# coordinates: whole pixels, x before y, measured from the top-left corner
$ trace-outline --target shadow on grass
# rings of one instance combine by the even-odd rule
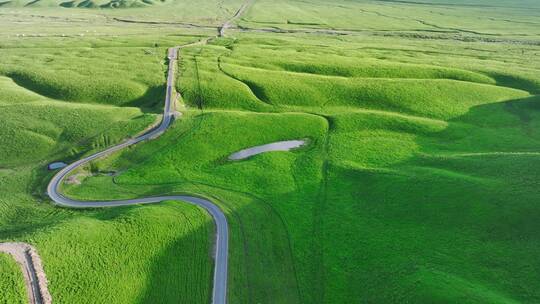
[[[212,290],[213,266],[213,259],[212,255],[213,251],[214,229],[212,221],[208,221],[203,227],[199,227],[195,230],[169,244],[166,249],[158,253],[150,264],[149,273],[144,290],[140,294],[137,302],[142,304],[151,303],[209,303],[211,298]],[[179,221],[187,219],[179,217]],[[206,211],[200,209],[201,214]],[[188,269],[183,267],[192,267]]]
[[[439,299],[443,302],[454,302],[466,293],[473,301],[496,303],[509,298],[532,302],[540,297],[530,283],[540,279],[533,270],[539,266],[537,258],[540,210],[535,206],[540,199],[538,171],[540,160],[534,156],[454,156],[450,154],[486,152],[540,151],[540,136],[534,127],[540,119],[539,96],[473,107],[465,114],[449,121],[448,128],[440,132],[418,136],[419,154],[390,167],[397,174],[354,168],[330,168],[329,195],[324,204],[321,236],[313,236],[308,242],[320,237],[324,263],[310,266],[324,271],[325,283],[316,287],[327,289],[349,301],[362,299],[366,302],[380,303],[399,300],[420,303],[428,299]],[[226,209],[231,226],[230,295],[232,303],[298,303],[297,289],[310,294],[312,286],[298,286],[293,277],[295,262],[285,244],[289,237],[285,223],[279,219],[280,214],[272,208],[290,200],[294,193],[267,194],[273,205],[266,204],[253,195],[208,185],[182,189],[215,195]],[[158,283],[174,290],[174,283],[162,282],[163,270],[170,266],[176,249],[184,241],[177,241],[156,258],[147,290],[141,296],[140,301],[154,301],[160,296]],[[310,204],[307,198],[306,205],[284,204],[278,212],[284,212],[284,206],[293,210]],[[296,218],[298,222],[287,224],[310,229],[309,224],[301,223],[305,218]],[[161,185],[159,191],[178,191],[181,187]],[[312,280],[309,270],[302,268],[304,282]],[[295,252],[295,258],[311,259],[306,253]],[[209,172],[207,182],[220,184],[219,179],[211,180],[213,172]],[[295,241],[302,242],[297,233]]]
[[[322,235],[313,235],[313,240],[320,236],[324,255],[323,263],[314,267],[323,269],[325,281],[321,287],[328,291],[324,298],[344,302],[387,303],[403,302],[418,303],[435,302],[448,303],[452,302],[489,303],[538,302],[540,294],[532,283],[540,280],[539,274],[535,271],[540,265],[536,254],[540,249],[540,207],[540,103],[539,95],[526,98],[476,106],[463,115],[450,120],[447,128],[438,132],[415,134],[416,153],[398,163],[392,163],[373,168],[368,165],[353,165],[354,157],[347,163],[347,154],[329,166],[328,196],[322,211]],[[311,278],[311,285],[318,283]]]
[[[212,193],[213,199],[221,204],[227,213],[230,227],[230,258],[229,271],[230,288],[229,302],[234,303],[300,303],[300,300],[295,263],[293,259],[290,236],[284,221],[278,213],[269,202],[252,194],[220,187],[201,184],[197,184],[198,190],[204,193]]]
[[[229,248],[229,302],[234,303],[299,303],[299,293],[294,262],[292,256],[289,235],[285,224],[278,213],[266,202],[252,195],[210,185],[185,183],[177,183],[145,187],[138,185],[122,185],[117,195],[125,198],[183,193],[212,193],[211,200],[218,203],[227,215],[230,233]],[[150,271],[147,287],[140,297],[139,303],[166,303],[165,298],[170,303],[178,303],[178,299],[186,299],[182,302],[189,302],[191,292],[197,292],[196,297],[203,300],[203,285],[207,294],[211,293],[211,279],[205,286],[203,274],[207,269],[200,265],[201,273],[186,277],[187,273],[181,273],[182,269],[174,269],[174,259],[187,259],[191,257],[179,256],[178,252],[187,252],[182,247],[187,241],[183,239],[171,245],[156,258]],[[122,215],[124,211],[111,211],[105,214],[100,214],[98,218],[104,220],[114,219]],[[214,225],[210,222],[210,235],[205,239],[198,242],[208,242],[214,238]],[[176,272],[179,279],[172,279],[168,272]],[[210,274],[213,274],[212,262],[206,264],[210,269]],[[209,301],[202,300],[194,303],[204,303]],[[185,287],[186,282],[193,284]],[[115,197],[110,192],[108,197]],[[159,300],[164,293],[163,300]],[[130,192],[130,188],[136,189]]]
[[[495,103],[481,105],[470,108],[466,114],[448,121],[449,125],[446,129],[434,135],[444,141],[445,150],[480,152],[491,151],[540,151],[538,143],[533,140],[540,140],[538,130],[531,129],[540,118],[540,96],[536,95],[524,98]],[[419,145],[429,151],[429,142],[423,142],[419,137]]]
[[[532,94],[540,94],[540,83],[535,83],[534,81],[517,76],[500,74],[493,74],[492,72],[491,76],[495,79],[497,85],[526,91]]]
[[[266,93],[264,88],[252,82],[248,81],[242,80],[231,73],[227,71],[223,68],[222,61],[221,57],[218,57],[217,66],[221,73],[235,81],[236,81],[243,85],[255,96],[257,100],[263,104],[272,106],[272,104]]]
[[[83,95],[87,93],[84,89],[78,90],[76,85],[70,84],[59,84],[55,85],[53,76],[54,74],[49,75],[53,80],[50,82],[44,81],[45,77],[36,74],[17,71],[12,72],[7,75],[19,86],[25,89],[46,97],[58,100],[82,102],[86,102],[94,104],[105,104],[113,106],[126,107],[139,107],[143,112],[156,113],[162,113],[162,107],[164,103],[165,95],[165,85],[154,86],[147,88],[145,92],[139,97],[129,92],[135,92],[137,88],[130,88],[125,84],[121,84],[120,88],[120,92],[130,96],[108,95],[104,92],[89,96]]]
[[[362,268],[357,296],[368,302],[384,302],[383,293],[377,294],[382,285],[388,290],[403,291],[400,301],[418,303],[435,299],[441,302],[459,302],[465,295],[470,302],[481,303],[538,302],[540,295],[534,285],[540,278],[539,273],[533,270],[540,266],[536,253],[540,250],[540,209],[538,205],[540,198],[540,155],[526,153],[540,151],[540,100],[538,96],[472,107],[468,113],[449,121],[449,127],[443,131],[417,137],[419,154],[390,167],[388,172],[346,168],[340,173],[348,176],[342,180],[355,181],[356,185],[347,190],[341,188],[341,193],[351,192],[356,199],[356,206],[360,211],[355,218],[359,224],[353,226],[362,237],[355,237],[357,243],[368,242],[369,246],[360,248],[362,258],[365,264]]]
[[[159,114],[163,114],[163,109],[165,97],[166,86],[164,85],[157,86],[151,87],[147,89],[144,95],[123,105],[124,106],[132,107],[136,107],[140,108],[143,112]]]

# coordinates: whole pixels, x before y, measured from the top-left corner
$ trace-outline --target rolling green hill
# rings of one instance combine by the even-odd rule
[[[283,303],[323,303],[374,302],[378,303],[429,302],[504,303],[534,302],[539,297],[530,282],[539,278],[527,265],[539,265],[534,253],[536,247],[523,242],[536,242],[535,201],[539,200],[537,174],[540,146],[537,76],[528,73],[530,66],[511,52],[497,53],[501,60],[515,62],[511,68],[493,59],[488,66],[479,56],[491,46],[466,44],[475,51],[461,50],[462,45],[446,44],[451,60],[446,55],[429,51],[441,42],[417,42],[414,53],[397,50],[381,59],[378,51],[365,46],[377,44],[384,48],[383,40],[379,38],[337,40],[333,38],[287,37],[267,41],[264,36],[245,35],[235,40],[221,40],[209,46],[187,49],[183,52],[182,73],[178,86],[190,111],[163,138],[96,164],[97,170],[123,172],[112,179],[106,176],[89,177],[81,185],[65,190],[78,198],[137,197],[144,193],[183,192],[210,194],[236,214],[246,213],[236,200],[253,200],[250,210],[268,204],[282,219],[283,223],[267,221],[258,231],[269,230],[289,236],[292,268],[282,268],[283,254],[273,256],[267,252],[287,250],[282,243],[271,241],[261,247],[256,239],[246,239],[241,247],[233,246],[233,256],[255,256],[253,264],[234,262],[231,266],[234,303],[268,302],[279,297]],[[309,138],[309,145],[297,151],[262,154],[241,162],[226,161],[227,156],[240,149],[279,140]],[[296,282],[285,289],[273,281],[261,281],[271,268],[279,271],[280,280]],[[270,296],[263,288],[254,288],[249,284],[275,287]],[[246,228],[233,228],[233,234],[248,231],[252,225],[243,223]],[[250,294],[240,296],[234,291],[250,288]],[[238,279],[245,270],[248,283]],[[260,258],[267,266],[259,268]]]
[[[166,66],[166,48],[212,37],[207,44],[181,49],[176,87],[181,94],[176,108],[183,113],[160,138],[136,145],[80,169],[62,188],[68,196],[84,199],[117,199],[169,194],[195,194],[214,200],[224,211],[230,226],[229,303],[539,303],[540,208],[540,56],[539,7],[536,1],[499,0],[307,1],[256,0],[223,39],[214,37],[218,26],[235,13],[242,1],[91,2],[39,1],[1,2],[0,11],[0,110],[0,240],[32,242],[42,257],[54,303],[112,302],[117,303],[208,303],[211,295],[213,222],[202,209],[177,202],[96,210],[75,210],[53,207],[44,190],[53,172],[45,170],[49,161],[73,161],[138,134],[156,122],[162,109]],[[242,161],[228,161],[229,154],[253,146],[289,139],[306,139],[307,145],[291,151],[263,153]],[[0,285],[10,290],[0,293],[0,303],[23,297],[12,262],[0,255]],[[102,7],[131,7],[117,10],[98,9]]]
[[[165,48],[154,47],[154,43],[146,42],[147,47],[138,47],[139,39],[132,43],[135,47],[109,47],[107,41],[93,41],[95,47],[89,47],[85,41],[65,41],[57,43],[55,48],[39,46],[25,48],[25,53],[13,45],[0,49],[2,56],[0,83],[0,125],[3,131],[0,137],[0,218],[0,239],[28,242],[38,246],[55,304],[84,302],[91,298],[97,302],[113,301],[117,303],[160,301],[165,303],[179,300],[203,302],[210,297],[209,282],[211,276],[210,245],[208,241],[212,231],[209,216],[199,209],[174,202],[166,205],[77,212],[54,207],[47,203],[38,203],[48,199],[43,191],[52,173],[46,169],[48,162],[59,160],[68,161],[119,142],[142,131],[155,123],[161,104],[165,64]],[[12,268],[2,272],[0,282],[8,291],[0,293],[0,302],[16,303],[21,288],[11,275]],[[183,37],[175,40],[195,41],[198,37]],[[181,250],[187,253],[176,256]],[[107,57],[114,61],[102,60]]]

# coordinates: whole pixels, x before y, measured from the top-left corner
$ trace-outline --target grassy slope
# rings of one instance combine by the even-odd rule
[[[99,103],[114,105],[128,105],[152,107],[157,105],[163,97],[163,85],[164,73],[163,66],[165,49],[152,47],[140,48],[98,48],[79,47],[75,48],[62,48],[49,52],[45,52],[41,49],[26,49],[22,51],[18,48],[9,48],[2,50],[2,57],[6,59],[0,67],[0,71],[14,80],[17,84],[37,93],[51,98],[74,102]],[[123,67],[135,65],[139,65],[139,71],[132,71]]]
[[[249,194],[256,198],[254,207],[268,205],[284,220],[272,229],[287,233],[291,241],[293,273],[284,272],[282,277],[298,283],[287,286],[286,294],[299,296],[302,302],[340,303],[362,301],[381,303],[426,302],[507,303],[537,301],[540,296],[530,282],[539,280],[533,265],[539,265],[534,253],[538,245],[535,201],[539,200],[537,173],[540,143],[538,101],[538,78],[533,75],[536,68],[523,61],[511,51],[504,52],[504,46],[401,40],[393,52],[386,52],[383,38],[343,39],[271,39],[250,35],[235,41],[222,40],[211,46],[185,50],[180,87],[188,107],[205,107],[205,114],[187,116],[164,138],[99,164],[100,170],[128,170],[113,180],[105,176],[87,179],[81,187],[67,189],[71,195],[88,198],[105,189],[103,196],[129,197],[146,192],[194,192],[216,196],[232,214],[243,213],[245,209],[231,210],[231,198]],[[240,280],[243,271],[263,274],[278,268],[283,257],[267,248],[281,248],[283,244],[274,243],[255,248],[266,253],[263,260],[235,264],[246,253],[264,256],[249,246],[257,240],[248,238],[240,248],[232,246],[232,298],[238,303],[267,302],[296,303],[295,298],[282,296],[281,281],[256,281],[277,291],[269,295],[262,289],[250,289],[252,294],[242,294]],[[230,153],[249,146],[279,140],[306,137],[311,139],[310,147],[294,152],[263,154],[242,162],[230,163],[223,160]],[[496,48],[497,54],[488,64],[480,57]],[[251,114],[235,110],[278,112],[274,114]],[[430,50],[443,45],[448,52],[441,54]],[[233,236],[238,232],[240,221],[233,220]],[[307,57],[315,64],[297,64]],[[346,64],[356,57],[359,64]],[[291,111],[314,114],[285,114]],[[502,62],[512,62],[512,68]]]
[[[210,294],[211,261],[209,240],[213,229],[208,215],[200,209],[177,203],[169,203],[164,206],[148,206],[81,212],[60,209],[47,204],[38,204],[46,199],[43,193],[51,174],[46,169],[46,163],[55,160],[69,160],[120,141],[139,132],[155,121],[157,116],[151,112],[160,111],[165,75],[165,47],[155,47],[155,42],[165,46],[193,41],[198,37],[139,36],[134,38],[128,35],[120,40],[112,41],[102,37],[84,38],[55,38],[47,37],[18,41],[15,37],[2,41],[2,56],[0,86],[1,127],[4,131],[0,137],[2,159],[0,163],[0,239],[25,241],[36,245],[43,259],[53,298],[57,303],[77,303],[92,298],[99,302],[132,303],[153,301],[159,303],[169,303],[182,299],[186,302],[206,302]],[[11,302],[12,294],[1,292],[0,301]]]
[[[135,108],[126,108],[122,109],[118,107],[77,104],[67,104],[63,102],[48,99],[17,86],[11,79],[2,76],[0,80],[4,89],[0,97],[0,105],[4,111],[0,114],[1,126],[5,135],[0,138],[0,153],[5,156],[0,162],[0,166],[12,167],[30,162],[35,162],[53,157],[60,152],[73,156],[78,154],[90,148],[98,148],[107,146],[124,138],[126,134],[135,133],[151,123],[156,119],[153,115],[145,114]]]
[[[139,166],[140,170],[128,170],[128,175],[121,175],[116,184],[107,186],[110,191],[102,192],[103,184],[111,180],[105,176],[87,179],[82,188],[70,187],[66,193],[83,198],[94,197],[97,188],[100,196],[115,197],[137,196],[149,191],[154,193],[181,192],[199,193],[212,195],[225,207],[230,219],[233,237],[230,268],[231,302],[238,303],[266,302],[270,299],[280,303],[298,303],[297,280],[289,246],[290,232],[299,239],[310,231],[305,231],[305,224],[291,231],[287,224],[289,219],[264,195],[267,191],[282,195],[297,193],[287,199],[292,208],[293,201],[303,202],[309,194],[310,184],[318,175],[317,167],[320,162],[317,149],[311,151],[307,157],[293,153],[265,157],[262,161],[270,171],[282,172],[283,175],[268,176],[257,169],[261,164],[239,162],[228,165],[224,159],[229,154],[241,148],[286,138],[309,138],[314,144],[321,140],[325,130],[325,121],[317,116],[301,114],[255,114],[231,112],[213,112],[201,115],[187,116],[168,133],[153,143],[125,153],[114,163],[118,170]],[[236,136],[233,131],[240,128],[263,131],[259,133],[250,132],[238,140],[230,140]],[[299,217],[311,208],[306,200],[303,205],[294,207],[294,214]],[[151,188],[146,181],[150,176],[153,181]],[[147,172],[153,167],[157,174]],[[159,167],[154,167],[156,163],[161,163]],[[190,184],[191,179],[198,183]],[[306,250],[307,257],[312,254]]]
[[[159,83],[163,78],[160,54],[164,53],[164,49],[151,49],[150,57],[154,58],[154,65],[149,64],[141,66],[141,74],[145,74],[145,78],[140,78],[139,82],[115,83],[114,79],[121,79],[132,75],[126,67],[135,63],[139,56],[146,56],[142,49],[136,48],[132,50],[108,48],[95,50],[77,47],[57,49],[31,49],[23,52],[18,48],[1,49],[2,56],[7,59],[0,65],[2,90],[0,94],[0,105],[3,110],[1,116],[1,125],[5,135],[0,138],[1,145],[0,152],[5,156],[0,162],[0,166],[9,167],[50,158],[57,154],[73,156],[87,150],[107,146],[143,129],[155,120],[155,115],[143,113],[140,109],[131,107],[120,108],[109,105],[139,105],[151,110],[157,111],[157,100],[162,96]],[[102,58],[117,56],[118,63],[105,65]],[[75,72],[66,73],[65,66],[75,66]],[[110,67],[103,73],[99,68]],[[61,98],[68,103],[52,98]],[[82,60],[77,56],[86,56]],[[122,53],[127,57],[119,57]]]
[[[385,122],[375,115],[369,113],[339,118],[336,122],[336,132],[331,136],[330,149],[335,168],[330,171],[330,190],[329,217],[339,219],[348,218],[357,223],[350,232],[361,245],[351,256],[363,263],[349,265],[370,276],[363,275],[356,277],[353,286],[361,286],[360,290],[342,288],[346,277],[339,273],[331,274],[329,280],[336,289],[334,295],[350,294],[368,301],[389,302],[404,298],[416,303],[425,301],[492,303],[535,302],[538,296],[527,282],[538,278],[530,269],[539,262],[532,256],[538,241],[535,235],[539,226],[528,218],[535,212],[534,202],[538,200],[537,181],[538,154],[512,155],[512,151],[538,151],[538,133],[525,131],[526,125],[503,105],[495,104],[472,109],[470,113],[450,121],[448,127],[443,129],[428,122]],[[344,251],[353,246],[342,246],[346,236],[335,230],[328,223],[328,247],[334,248],[337,256],[345,257]],[[532,110],[525,100],[515,103],[516,111],[523,113]],[[366,292],[384,284],[386,293]],[[538,112],[533,109],[531,123],[538,124]],[[356,202],[343,210],[338,202]],[[493,155],[482,155],[486,151],[509,152]],[[357,122],[367,122],[359,127]],[[523,237],[531,242],[526,244]]]
[[[40,247],[40,254],[45,262],[45,268],[50,284],[50,288],[56,303],[68,303],[85,302],[90,298],[95,302],[136,303],[149,303],[194,302],[203,303],[208,300],[210,293],[209,277],[212,273],[209,239],[213,232],[211,219],[203,210],[176,202],[152,206],[110,209],[97,212],[88,212],[75,216],[54,226],[54,233],[48,229],[36,233],[28,240]]]
[[[14,261],[12,257],[4,253],[0,253],[0,273],[2,273],[2,276],[0,276],[0,290],[2,290],[2,296],[0,299],[0,303],[4,303],[23,304],[27,296],[26,293],[24,281],[19,265]]]

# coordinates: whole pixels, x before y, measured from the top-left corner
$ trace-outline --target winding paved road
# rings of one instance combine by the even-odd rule
[[[102,151],[86,157],[75,162],[67,166],[58,172],[52,179],[47,188],[47,192],[50,198],[58,205],[73,208],[95,208],[121,206],[139,204],[156,203],[167,200],[178,200],[190,203],[204,208],[213,218],[216,225],[215,256],[215,260],[212,301],[213,304],[225,304],[227,295],[228,238],[228,226],[226,218],[221,209],[208,200],[199,197],[182,195],[160,196],[123,200],[99,201],[80,201],[69,198],[61,194],[59,190],[62,181],[74,170],[96,159],[110,154],[114,152],[149,139],[153,139],[163,134],[170,124],[173,118],[174,113],[173,106],[176,95],[174,88],[176,63],[178,54],[180,48],[197,44],[202,42],[171,48],[168,52],[169,63],[166,94],[164,110],[162,121],[158,127],[138,137],[131,139]]]
[[[204,208],[212,217],[216,226],[212,304],[226,304],[227,300],[228,236],[228,225],[226,217],[219,207],[210,201],[200,197],[183,195],[157,196],[133,199],[104,201],[80,201],[69,198],[60,193],[60,187],[64,179],[76,169],[94,160],[105,156],[140,142],[157,138],[167,130],[174,117],[173,105],[176,98],[176,92],[174,88],[175,80],[175,71],[177,64],[179,50],[184,47],[206,43],[209,39],[198,42],[170,48],[168,52],[169,65],[168,69],[166,95],[162,120],[159,126],[135,138],[132,138],[112,147],[79,160],[60,170],[50,181],[47,188],[47,193],[56,205],[72,208],[95,208],[110,207],[140,204],[157,203],[167,200],[180,200]],[[0,252],[5,252],[12,255],[22,268],[27,286],[29,302],[33,304],[50,304],[52,299],[47,288],[47,282],[39,256],[36,251],[31,245],[23,243],[0,243]],[[242,5],[232,17],[224,22],[222,26],[218,28],[218,36],[224,36],[226,30],[232,26],[233,21],[240,17],[252,3],[255,0],[245,0]]]

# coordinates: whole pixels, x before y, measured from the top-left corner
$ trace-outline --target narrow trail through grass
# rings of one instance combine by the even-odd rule
[[[8,254],[18,263],[23,274],[25,284],[28,296],[28,302],[31,304],[52,304],[52,299],[48,289],[48,283],[43,269],[41,257],[38,254],[35,248],[30,245],[23,243],[0,243],[0,252]],[[15,301],[17,299],[11,299]]]

